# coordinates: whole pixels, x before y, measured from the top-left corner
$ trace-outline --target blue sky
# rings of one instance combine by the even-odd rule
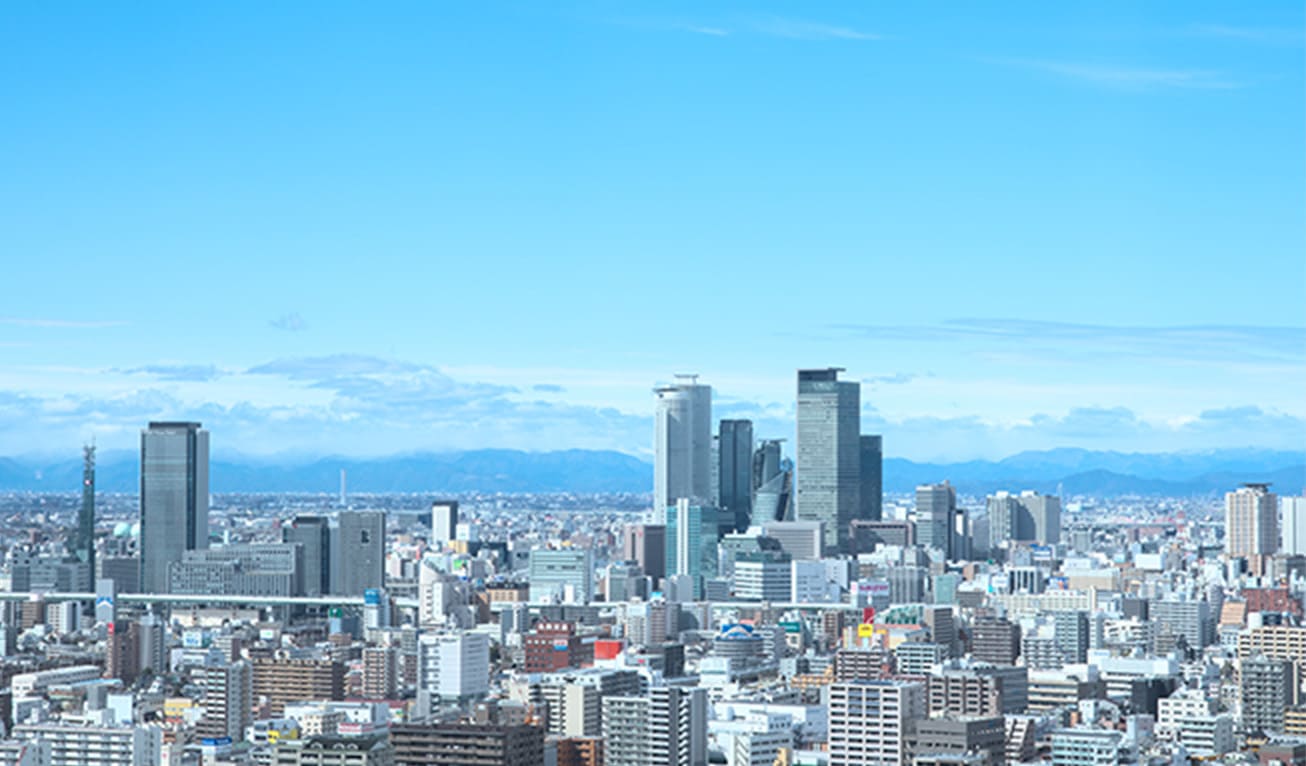
[[[1306,111],[1303,100],[1303,11],[1300,3],[840,3],[145,3],[123,6],[10,2],[0,9],[0,454],[73,452],[84,438],[128,448],[148,418],[197,417],[213,427],[215,451],[367,454],[483,446],[649,450],[653,383],[692,370],[716,387],[718,414],[755,417],[767,435],[791,432],[795,367],[837,365],[864,382],[865,430],[885,433],[887,453],[922,459],[990,457],[1057,445],[1149,451],[1233,446],[1300,447],[1306,439]]]

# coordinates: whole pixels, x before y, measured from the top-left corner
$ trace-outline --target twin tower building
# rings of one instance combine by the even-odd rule
[[[880,435],[862,435],[860,417],[860,383],[838,379],[842,368],[800,369],[797,374],[796,467],[781,459],[780,439],[764,440],[755,445],[752,424],[749,420],[722,420],[714,440],[710,385],[700,384],[695,376],[678,376],[675,383],[655,388],[654,522],[665,523],[669,509],[674,514],[678,501],[715,508],[722,533],[745,531],[750,525],[792,520],[821,522],[825,551],[835,553],[849,551],[852,521],[882,519],[882,440]]]

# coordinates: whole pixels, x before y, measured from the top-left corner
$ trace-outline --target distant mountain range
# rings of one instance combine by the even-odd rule
[[[211,465],[211,489],[215,492],[337,492],[340,471],[346,470],[349,492],[387,493],[538,492],[650,492],[652,464],[620,452],[579,450],[532,452],[493,449],[459,452],[418,454],[371,459],[329,457],[307,460],[215,459]],[[936,464],[888,457],[884,462],[884,491],[909,493],[917,484],[949,480],[964,494],[986,494],[1000,489],[1054,492],[1060,486],[1065,494],[1194,496],[1223,492],[1245,481],[1270,481],[1280,494],[1301,494],[1306,483],[1306,452],[1248,449],[1148,454],[1066,449],[1020,453],[1002,460]],[[23,458],[0,458],[0,491],[73,492],[80,487],[81,464],[78,458],[52,463]],[[138,454],[125,451],[100,454],[96,487],[107,492],[135,492],[138,487]]]

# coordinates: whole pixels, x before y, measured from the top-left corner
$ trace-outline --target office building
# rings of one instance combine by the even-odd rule
[[[782,549],[795,560],[816,560],[821,558],[825,538],[824,523],[816,521],[783,521],[762,524],[763,535],[778,541]]]
[[[707,766],[707,708],[706,689],[662,686],[653,688],[644,696],[609,696],[602,699],[602,730],[605,743],[606,766]]]
[[[1117,766],[1121,762],[1120,753],[1124,738],[1124,732],[1087,728],[1075,728],[1073,729],[1059,729],[1052,732],[1051,739],[1052,748],[1051,759],[1052,766]]]
[[[829,688],[828,720],[829,732],[829,766],[864,766],[868,764],[882,764],[886,766],[898,766],[909,763],[907,739],[914,722],[926,717],[925,689],[922,683],[880,680],[846,683],[834,683]]]
[[[710,504],[716,500],[711,495],[711,459],[712,443],[711,386],[697,383],[697,376],[677,376],[677,383],[655,388],[655,426],[653,523],[663,523],[668,509],[680,499],[687,499],[696,504]]]
[[[287,597],[303,595],[302,570],[302,547],[293,543],[267,543],[263,544],[235,544],[185,552],[180,560],[169,565],[169,592],[180,595],[226,595]]]
[[[1282,521],[1282,552],[1291,555],[1306,556],[1306,497],[1281,497],[1280,502]]]
[[[795,506],[797,520],[824,522],[824,549],[829,552],[846,552],[849,548],[850,524],[860,511],[860,384],[838,379],[840,368],[798,370],[797,396]]]
[[[208,548],[209,458],[209,433],[197,422],[151,422],[141,435],[140,517],[141,587],[142,592],[168,593],[170,564],[181,561],[184,551]]]
[[[718,484],[717,507],[720,513],[719,518],[720,535],[746,531],[752,522],[753,426],[750,420],[722,419],[720,423],[717,442],[718,448]]]
[[[537,547],[531,551],[529,566],[530,580],[529,585],[531,602],[542,602],[586,604],[593,600],[593,550],[587,547],[554,549]]]
[[[907,547],[915,544],[915,526],[908,520],[894,521],[875,521],[855,520],[851,526],[852,551],[854,555],[865,553],[872,553],[879,547],[883,545]]]
[[[735,562],[734,581],[736,599],[743,601],[785,602],[792,598],[791,583],[792,559],[787,553],[777,550],[763,550],[740,554]]]
[[[330,544],[332,558],[331,573],[333,580],[333,594],[359,596],[369,589],[381,589],[385,587],[386,514],[382,511],[341,511],[338,516],[338,525]]]
[[[419,691],[433,702],[464,704],[487,695],[489,691],[489,641],[486,635],[479,633],[456,633],[452,634],[425,634],[419,637]]]
[[[625,527],[623,533],[623,552],[625,560],[637,562],[645,575],[651,578],[655,587],[666,575],[666,529],[665,525],[633,524]]]
[[[859,495],[860,509],[856,519],[866,521],[882,521],[883,488],[882,483],[882,466],[883,460],[882,435],[862,435],[859,439],[859,472],[860,488]]]
[[[1277,496],[1269,490],[1269,484],[1249,483],[1233,492],[1227,493],[1225,498],[1226,512],[1225,547],[1228,557],[1268,556],[1276,553],[1279,545],[1278,512]]]
[[[301,545],[301,563],[303,595],[310,597],[319,597],[331,593],[331,568],[330,531],[327,519],[320,516],[298,515],[287,525],[282,527],[282,543]]]
[[[957,516],[956,495],[955,489],[948,483],[920,485],[916,489],[916,507],[915,530],[917,544],[940,551],[949,560],[955,559],[954,552],[955,545],[953,539]]]
[[[459,506],[457,500],[437,500],[432,503],[431,510],[431,536],[430,543],[433,548],[440,549],[457,539],[457,530],[459,523]]]
[[[1033,491],[1025,491],[1017,495],[1006,492],[999,492],[987,499],[989,523],[989,548],[994,551],[1005,547],[1008,541],[1050,545],[1059,542],[1061,531],[1061,504],[1059,496],[1042,495]]]
[[[682,498],[667,510],[667,560],[666,565],[668,576],[683,575],[691,578],[694,599],[702,598],[704,591],[704,581],[717,575],[717,536],[719,527],[717,509],[711,506],[694,505]]]
[[[1210,613],[1210,605],[1206,600],[1166,598],[1150,600],[1148,612],[1158,634],[1166,634],[1176,638],[1182,638],[1185,646],[1191,651],[1199,651],[1214,642],[1214,622]]]
[[[752,479],[753,497],[752,507],[754,523],[759,524],[775,521],[791,521],[793,517],[792,499],[793,491],[793,471],[791,462],[782,458],[781,440],[764,440],[753,454],[753,475]]]
[[[395,766],[545,766],[544,731],[537,726],[525,725],[502,726],[469,724],[402,724],[392,726],[390,736],[394,751]]]
[[[1002,766],[1006,760],[1006,742],[1004,717],[998,715],[988,716],[952,716],[920,719],[915,721],[908,739],[908,750],[918,764],[925,758],[953,755],[972,755],[980,757],[965,762],[979,766]]]

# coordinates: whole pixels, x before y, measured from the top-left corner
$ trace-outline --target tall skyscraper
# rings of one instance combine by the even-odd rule
[[[700,503],[714,502],[711,492],[712,466],[711,462],[712,444],[711,386],[697,384],[697,376],[677,376],[677,383],[656,388],[653,519],[654,523],[664,523],[667,509],[682,497]]]
[[[764,440],[754,453],[752,466],[753,518],[759,524],[774,521],[792,521],[792,466],[782,459],[781,440]]]
[[[861,435],[859,441],[860,505],[859,520],[882,521],[882,500],[883,496],[882,481],[882,435]]]
[[[338,524],[335,537],[329,542],[332,557],[331,572],[334,594],[361,596],[365,590],[383,588],[385,584],[384,572],[385,560],[385,513],[381,511],[341,511],[338,516]]]
[[[1283,553],[1298,555],[1306,555],[1306,497],[1282,497],[1280,501],[1282,516],[1282,531]]]
[[[944,553],[948,559],[953,559],[955,550],[955,535],[957,510],[955,489],[948,483],[921,485],[916,488],[916,542],[922,546],[935,548]]]
[[[196,422],[152,422],[141,434],[140,524],[141,591],[151,593],[167,593],[169,585],[169,565],[182,559],[183,551],[208,548],[209,459],[209,433]]]
[[[282,542],[287,543],[299,543],[302,547],[302,575],[304,596],[317,597],[331,593],[331,556],[329,523],[326,518],[319,516],[301,515],[294,518],[291,523],[282,527]]]
[[[703,582],[705,578],[715,576],[717,565],[718,522],[716,509],[712,506],[694,505],[682,498],[667,511],[667,575],[687,575],[693,578],[693,592],[696,599],[703,596]]]
[[[826,549],[833,552],[847,550],[851,523],[860,509],[860,384],[837,379],[841,368],[798,370],[796,466],[796,519],[825,522]]]
[[[87,445],[84,449],[82,499],[78,520],[78,529],[71,542],[72,552],[85,567],[89,573],[89,581],[93,582],[96,576],[95,557],[95,446]]]
[[[717,504],[720,514],[719,520],[722,535],[732,532],[742,532],[748,528],[752,519],[753,428],[751,420],[721,420],[719,425],[718,448],[718,490]]]
[[[1269,483],[1249,483],[1226,495],[1226,554],[1231,557],[1271,555],[1278,550],[1279,537],[1278,522],[1278,505],[1276,495],[1269,491]]]

